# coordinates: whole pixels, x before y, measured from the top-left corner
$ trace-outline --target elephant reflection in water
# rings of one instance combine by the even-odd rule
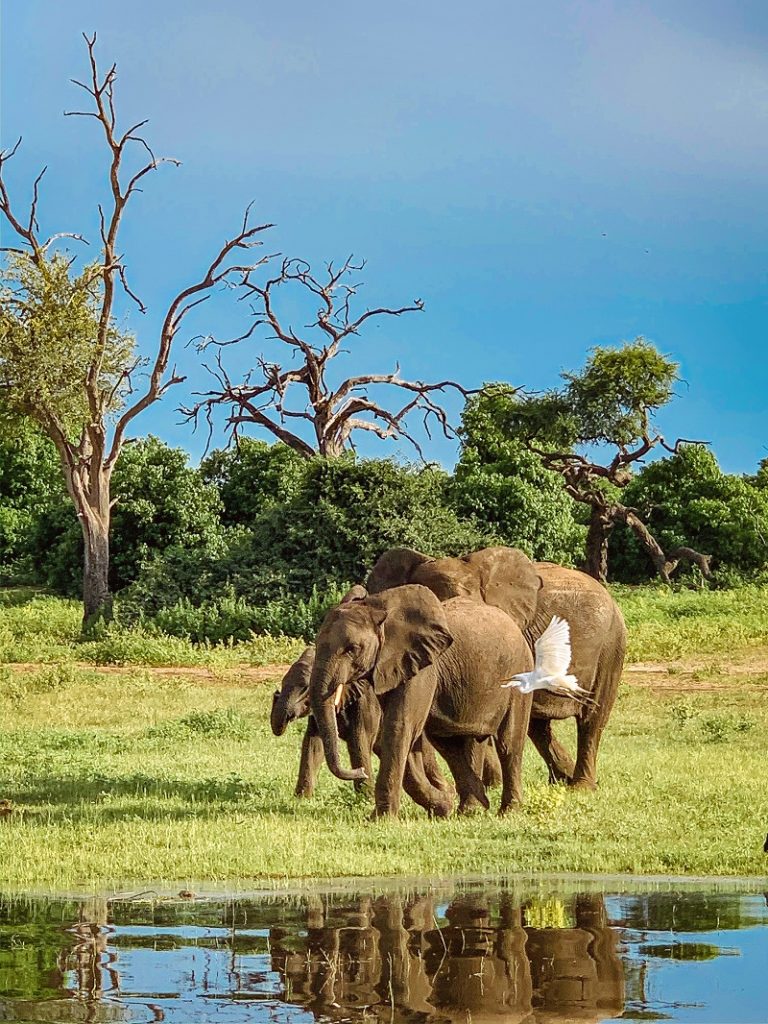
[[[447,923],[438,928],[436,898],[365,898],[324,908],[320,900],[309,906],[306,938],[276,928],[271,931],[272,966],[283,978],[286,1000],[306,1006],[318,1016],[341,1019],[361,1009],[390,1021],[454,1020],[460,1022],[503,1021],[518,1024],[575,1020],[589,1022],[620,1014],[624,1005],[624,977],[614,935],[608,927],[601,895],[579,895],[574,908],[576,928],[533,928],[524,926],[524,909],[506,893],[497,902],[471,895],[455,898],[443,912]]]

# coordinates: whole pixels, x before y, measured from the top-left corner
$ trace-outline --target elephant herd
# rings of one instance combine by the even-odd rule
[[[598,746],[617,694],[626,648],[626,631],[620,610],[606,589],[586,574],[551,563],[531,561],[521,550],[494,546],[461,557],[433,558],[404,548],[388,550],[378,560],[363,586],[355,586],[325,618],[314,642],[289,670],[273,699],[271,723],[274,734],[281,735],[291,720],[307,716],[296,795],[311,796],[323,758],[335,776],[363,788],[373,780],[372,752],[380,758],[374,789],[376,816],[397,815],[403,790],[432,816],[445,817],[453,812],[456,794],[460,814],[489,806],[487,789],[501,781],[501,814],[522,802],[522,761],[525,739],[529,737],[547,765],[550,781],[594,790]],[[528,694],[501,683],[533,668],[535,644],[555,615],[570,623],[572,673],[587,696],[581,698],[540,689]],[[552,721],[575,717],[578,747],[575,762],[553,734]],[[437,764],[438,752],[450,769],[456,789],[447,782]],[[347,744],[352,769],[341,764],[340,739]]]

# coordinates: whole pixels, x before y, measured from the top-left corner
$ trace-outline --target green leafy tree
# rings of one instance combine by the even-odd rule
[[[514,398],[515,390],[507,385],[497,384],[468,399],[462,415],[461,436],[462,446],[451,489],[453,500],[460,515],[475,521],[500,542],[524,549],[532,558],[572,564],[583,557],[585,529],[574,518],[575,502],[567,493],[561,475],[543,467],[541,460],[516,439],[508,437],[500,427],[509,400]]]
[[[55,445],[66,487],[76,511],[82,534],[84,558],[83,585],[84,623],[110,611],[109,575],[112,476],[131,422],[182,378],[169,368],[172,344],[188,312],[229,275],[247,273],[262,261],[250,266],[227,263],[234,252],[260,244],[255,236],[269,225],[249,228],[247,212],[240,231],[224,245],[199,281],[182,290],[168,305],[153,357],[145,361],[136,356],[133,335],[118,326],[118,299],[121,294],[143,312],[145,308],[128,283],[118,237],[125,210],[147,175],[169,160],[156,157],[139,131],[146,122],[141,120],[124,130],[118,129],[115,108],[116,65],[102,75],[97,68],[94,37],[86,37],[90,69],[89,81],[78,84],[89,97],[90,109],[71,113],[96,120],[108,151],[108,203],[99,206],[101,256],[78,270],[73,257],[55,248],[64,239],[84,240],[70,231],[41,237],[37,218],[39,189],[45,170],[34,181],[29,211],[23,216],[11,202],[4,169],[21,144],[0,153],[0,214],[17,245],[5,247],[0,273],[0,394],[7,408],[34,421]],[[138,167],[129,154],[133,149],[143,155]]]
[[[204,481],[199,471],[189,466],[187,453],[150,436],[124,447],[116,465],[111,486],[116,499],[112,517],[110,577],[109,582],[112,592],[119,591],[135,579],[142,563],[157,553],[172,547],[187,551],[213,547],[221,537],[221,501],[216,487]],[[43,582],[60,593],[75,594],[81,589],[82,534],[71,504],[60,501],[38,518],[31,546],[32,559],[40,568]]]
[[[636,509],[660,544],[669,551],[688,543],[711,553],[718,568],[748,572],[763,568],[768,562],[768,490],[759,484],[764,478],[762,468],[754,478],[723,473],[714,454],[703,445],[685,444],[675,454],[647,465],[631,480],[624,493],[624,500]],[[630,583],[648,576],[649,562],[646,551],[631,531],[620,529],[611,537],[611,558],[614,574]]]
[[[241,447],[225,457],[218,453],[205,463],[208,479],[219,479],[228,525],[218,539],[192,551],[173,546],[145,562],[135,583],[120,595],[121,615],[149,617],[169,628],[169,623],[186,624],[191,634],[200,637],[200,621],[211,623],[211,637],[221,638],[226,623],[237,623],[237,636],[249,628],[295,630],[297,620],[314,622],[331,598],[338,600],[343,586],[363,580],[384,549],[404,545],[436,555],[461,553],[485,545],[489,538],[475,523],[461,518],[450,504],[450,475],[435,467],[404,466],[389,460],[357,460],[353,455],[306,460],[286,446],[241,442]],[[247,482],[252,473],[254,484],[249,493]]]
[[[633,478],[633,466],[659,447],[675,452],[681,441],[670,447],[653,423],[656,412],[671,400],[679,367],[640,337],[617,348],[593,348],[582,371],[562,374],[563,386],[540,394],[531,394],[505,387],[491,386],[484,391],[499,431],[539,459],[543,468],[560,474],[567,494],[589,510],[585,569],[598,580],[607,581],[609,536],[617,523],[623,523],[635,533],[662,579],[667,580],[683,557],[698,564],[703,572],[709,575],[709,557],[683,544],[666,553],[636,511],[622,500],[622,492]]]
[[[270,506],[286,504],[298,493],[306,474],[306,459],[286,444],[274,444],[241,436],[236,446],[212,452],[202,463],[200,469],[203,479],[217,487],[222,500],[222,520],[226,525],[252,527]]]

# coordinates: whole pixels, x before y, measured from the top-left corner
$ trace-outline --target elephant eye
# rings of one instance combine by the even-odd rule
[[[361,645],[355,643],[351,643],[346,646],[345,651],[346,654],[353,655],[360,653],[361,649]]]

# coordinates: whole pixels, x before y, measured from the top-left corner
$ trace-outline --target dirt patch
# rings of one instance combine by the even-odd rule
[[[736,690],[747,690],[768,692],[768,647],[746,648],[729,654],[692,656],[666,663],[654,662],[629,664],[625,667],[624,681],[630,685],[679,692],[690,692]]]
[[[223,668],[211,668],[202,666],[165,666],[161,667],[137,665],[97,665],[86,662],[67,662],[75,668],[104,675],[124,675],[138,671],[161,677],[181,677],[198,682],[202,685],[221,685],[249,687],[256,686],[268,681],[280,680],[289,668],[289,664],[274,663],[263,666],[238,666]],[[24,672],[37,671],[46,667],[45,663],[9,663],[3,666],[15,672]]]
[[[749,648],[726,655],[695,656],[668,662],[642,662],[625,665],[623,680],[627,685],[671,692],[688,692],[750,690],[768,694],[768,647]],[[87,662],[69,663],[79,669],[105,675],[124,675],[138,671],[161,677],[182,677],[201,686],[224,686],[248,688],[279,681],[289,668],[288,663],[276,663],[255,667],[245,665],[219,668],[188,666],[95,665]],[[12,663],[4,666],[16,672],[36,671],[46,666],[39,663]]]

